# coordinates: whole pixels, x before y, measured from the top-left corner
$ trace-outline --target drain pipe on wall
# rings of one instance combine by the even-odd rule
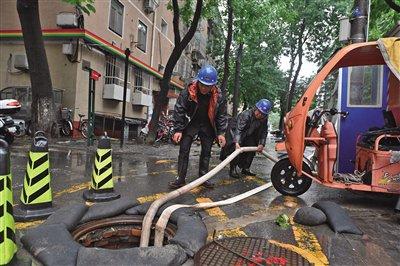
[[[185,205],[181,204],[173,205],[165,209],[161,215],[156,225],[155,234],[154,247],[163,247],[163,242],[165,229],[170,217],[174,211],[180,208],[187,208],[204,209],[222,206],[232,204],[251,196],[269,188],[273,185],[269,182],[256,188],[228,199],[216,202],[212,202],[200,203],[193,205]]]
[[[253,152],[257,150],[257,147],[243,147],[236,150],[229,156],[223,161],[209,172],[201,177],[186,185],[178,189],[171,192],[156,200],[152,203],[143,220],[142,227],[142,233],[140,241],[140,247],[148,247],[150,236],[151,225],[154,218],[158,210],[164,203],[177,197],[188,192],[194,188],[199,186],[212,177],[220,171],[234,159],[238,155],[243,152]]]

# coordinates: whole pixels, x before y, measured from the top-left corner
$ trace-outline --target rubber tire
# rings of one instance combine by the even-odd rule
[[[70,136],[72,132],[72,127],[71,129],[72,125],[71,122],[67,121],[63,121],[61,127],[61,131],[62,135],[66,136]]]
[[[4,135],[4,139],[10,146],[14,141],[14,135],[7,133]]]
[[[300,178],[304,180],[298,189],[291,189],[286,187],[281,184],[282,176],[281,174],[282,170],[287,170],[289,165],[291,169],[289,169],[291,175],[296,170],[291,164],[288,158],[283,158],[276,163],[273,167],[271,171],[271,181],[274,187],[277,191],[283,195],[290,196],[298,196],[306,192],[310,187],[312,183],[312,179],[306,176],[302,175]],[[303,161],[303,169],[306,173],[311,174],[311,170],[309,166]],[[294,177],[295,178],[298,176]]]
[[[14,135],[17,139],[18,138],[25,136],[23,135],[26,135],[25,131],[22,131],[19,125],[16,125],[16,131]]]
[[[87,139],[88,135],[88,123],[89,122],[85,121],[81,123],[80,129],[81,133],[84,138]]]

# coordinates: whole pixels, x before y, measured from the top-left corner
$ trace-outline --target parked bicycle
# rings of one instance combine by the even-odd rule
[[[73,121],[72,118],[72,110],[67,108],[62,108],[61,111],[61,116],[60,131],[62,135],[66,136],[70,136],[72,133],[74,129],[79,131],[85,139],[86,137],[87,139],[88,127],[88,123],[87,119],[82,118],[86,115],[80,114],[78,114],[79,118],[79,122],[78,127],[74,127]]]

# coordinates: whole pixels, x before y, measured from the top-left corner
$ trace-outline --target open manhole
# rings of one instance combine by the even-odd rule
[[[214,241],[206,245],[196,253],[194,260],[194,264],[198,266],[202,265],[206,265],[210,266],[214,265],[218,266],[225,265],[239,266],[262,265],[313,265],[303,257],[295,252],[273,244],[269,243],[267,239],[247,237],[238,237],[236,238],[228,238]]]
[[[86,247],[96,247],[110,249],[121,249],[139,247],[140,241],[143,218],[145,216],[135,215],[124,216],[115,217],[97,220],[85,223],[78,226],[72,233],[74,240]],[[175,234],[177,229],[174,224],[169,223],[165,229],[164,244],[168,244],[168,242]],[[154,223],[151,229],[150,246],[153,246],[154,240]]]

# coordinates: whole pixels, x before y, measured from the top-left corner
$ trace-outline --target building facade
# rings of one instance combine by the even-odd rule
[[[75,123],[79,122],[79,114],[87,114],[88,102],[89,74],[85,69],[88,65],[102,75],[96,83],[95,100],[95,121],[96,133],[100,134],[106,130],[110,136],[119,137],[122,125],[121,120],[125,65],[124,61],[126,48],[130,49],[126,114],[130,134],[133,138],[150,117],[155,103],[155,99],[160,89],[159,83],[170,54],[174,48],[173,19],[172,11],[167,8],[168,1],[144,0],[117,0],[95,1],[96,12],[90,15],[82,14],[73,6],[60,1],[39,1],[40,18],[53,87],[62,93],[61,106],[72,109]],[[27,64],[19,19],[16,8],[16,0],[0,1],[0,88],[30,87],[29,68]],[[168,108],[171,109],[180,90],[193,78],[198,67],[206,60],[207,27],[208,21],[202,20],[193,39],[176,66],[168,95],[171,100]],[[181,24],[182,33],[186,32],[185,26]]]

